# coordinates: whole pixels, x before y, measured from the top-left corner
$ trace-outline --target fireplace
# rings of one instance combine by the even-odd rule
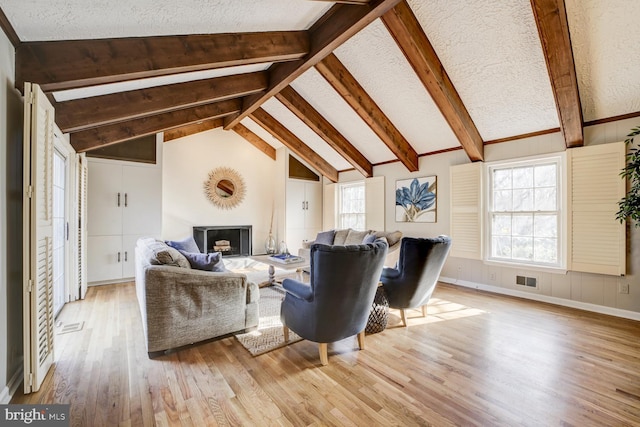
[[[248,256],[252,255],[252,225],[244,226],[197,226],[193,227],[193,236],[199,248],[202,253],[221,252],[222,256],[228,257],[233,256]]]

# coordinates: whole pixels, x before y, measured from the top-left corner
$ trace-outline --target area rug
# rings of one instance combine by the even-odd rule
[[[260,287],[259,313],[259,323],[257,331],[234,335],[237,339],[254,357],[301,340],[301,338],[291,330],[289,334],[289,341],[285,343],[283,333],[282,324],[280,320],[280,309],[281,303],[284,297],[284,291],[275,286]]]

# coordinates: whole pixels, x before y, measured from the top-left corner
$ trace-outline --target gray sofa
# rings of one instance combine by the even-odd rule
[[[258,324],[258,310],[259,290],[257,285],[247,280],[247,275],[229,272],[215,272],[192,269],[188,261],[181,253],[165,244],[152,238],[144,238],[137,241],[135,258],[136,268],[136,293],[140,308],[147,350],[151,356],[161,351],[244,330],[255,328]]]
[[[302,242],[302,247],[299,251],[298,255],[308,260],[310,259],[310,246],[316,242],[333,245],[355,245],[362,244],[366,236],[373,233],[376,238],[384,238],[387,242],[389,246],[384,266],[389,267],[394,267],[398,259],[399,255],[400,242],[402,238],[402,234],[399,230],[391,232],[370,230],[360,231],[350,229],[337,229],[319,233],[315,240]],[[329,240],[332,232],[334,233],[332,241],[319,241],[318,238],[326,239],[329,235]]]

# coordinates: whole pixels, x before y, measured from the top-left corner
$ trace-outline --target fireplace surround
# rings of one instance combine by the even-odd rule
[[[247,225],[239,226],[193,226],[193,237],[202,253],[217,252],[214,248],[216,242],[225,241],[229,242],[228,249],[220,251],[223,257],[240,256],[252,256],[252,225]]]

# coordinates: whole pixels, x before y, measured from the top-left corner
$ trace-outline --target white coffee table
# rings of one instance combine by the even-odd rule
[[[269,266],[268,270],[269,278],[269,284],[273,285],[278,283],[275,279],[275,269],[276,267],[281,269],[295,271],[301,274],[300,275],[299,279],[302,280],[302,275],[304,268],[308,269],[310,265],[309,261],[305,259],[303,261],[290,263],[286,264],[271,260],[268,255],[258,255],[254,256],[251,256],[250,259],[267,264]]]

